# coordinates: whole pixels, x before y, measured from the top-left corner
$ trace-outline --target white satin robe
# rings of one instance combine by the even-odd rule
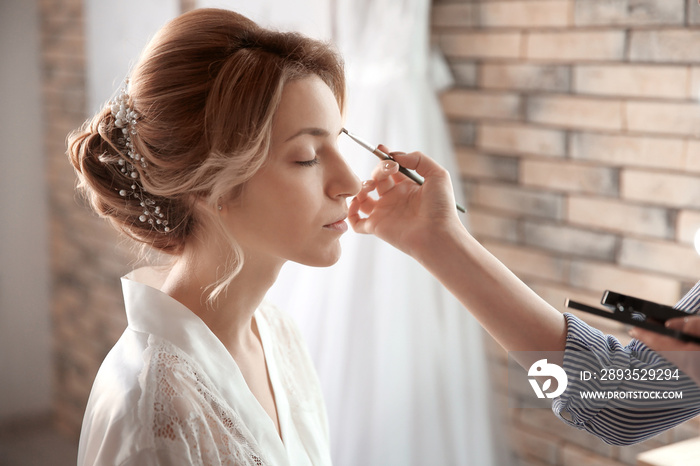
[[[149,269],[141,269],[122,279],[128,326],[101,366],[93,386],[84,418],[80,439],[78,465],[271,465],[327,465],[331,463],[327,419],[318,379],[305,345],[290,317],[264,302],[254,314],[259,331],[276,403],[282,439],[271,419],[250,390],[230,353],[199,317],[177,301],[157,289],[158,284],[149,274]]]

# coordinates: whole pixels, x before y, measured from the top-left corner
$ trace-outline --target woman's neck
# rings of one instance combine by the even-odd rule
[[[206,254],[192,252],[184,254],[173,266],[161,289],[165,293],[177,300],[201,318],[233,355],[244,351],[258,344],[252,318],[255,311],[262,301],[265,295],[277,278],[283,262],[246,257],[242,268],[239,273],[229,285],[217,298],[213,303],[207,303],[207,297],[213,288],[211,285],[217,281],[217,270],[222,269],[219,258],[210,260]]]

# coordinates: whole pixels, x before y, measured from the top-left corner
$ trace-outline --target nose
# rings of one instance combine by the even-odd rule
[[[357,175],[352,170],[341,153],[335,150],[332,173],[329,178],[328,189],[328,195],[333,198],[339,197],[346,198],[354,196],[359,193],[361,186],[361,182]]]

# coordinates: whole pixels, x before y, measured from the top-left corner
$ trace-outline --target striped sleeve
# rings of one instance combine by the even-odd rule
[[[700,414],[700,389],[694,382],[656,353],[637,340],[633,340],[625,347],[612,335],[606,335],[567,312],[565,316],[568,326],[566,347],[564,355],[564,366],[569,382],[563,394],[554,401],[552,408],[555,414],[567,424],[589,432],[610,444],[625,445],[641,442]],[[619,378],[583,377],[583,373],[597,374],[611,369],[645,374],[650,371],[677,374],[674,378],[648,380],[630,380],[625,377]],[[700,309],[700,281],[675,307],[695,315]],[[623,396],[612,398],[604,397],[600,398],[586,397],[592,393],[617,393]],[[683,398],[661,399],[662,393],[673,394],[681,393]]]

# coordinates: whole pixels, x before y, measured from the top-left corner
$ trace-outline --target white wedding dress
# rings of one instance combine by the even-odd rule
[[[288,263],[267,298],[294,316],[305,338],[318,371],[328,411],[333,460],[336,465],[494,465],[488,379],[480,326],[446,290],[411,258],[378,239],[349,232],[342,239],[343,255],[339,263],[329,269],[316,269]],[[395,150],[422,150],[451,171],[456,190],[461,190],[448,131],[437,98],[434,72],[441,69],[429,48],[429,0],[308,0],[289,2],[283,0],[229,1],[200,1],[200,6],[217,6],[233,9],[265,26],[285,30],[295,30],[323,39],[332,39],[345,58],[348,89],[346,128],[374,144],[382,143]],[[379,159],[341,135],[341,149],[360,178],[367,179]]]

